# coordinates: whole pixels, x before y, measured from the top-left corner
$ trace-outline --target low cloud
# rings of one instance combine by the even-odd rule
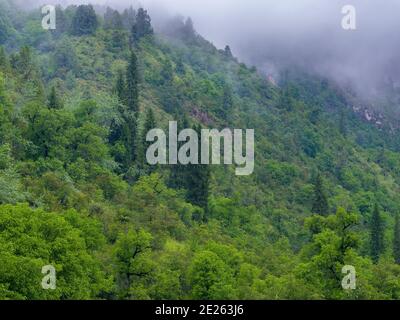
[[[94,0],[90,1],[74,0],[48,1],[65,4],[94,3],[119,8],[143,5],[148,9],[156,23],[161,19],[178,14],[192,17],[198,32],[219,47],[229,44],[234,52],[241,60],[257,66],[264,72],[274,74],[282,67],[292,64],[301,66],[312,72],[328,76],[342,83],[350,83],[361,92],[371,92],[384,83],[400,83],[399,69],[400,41],[398,34],[400,27],[400,1],[396,0],[267,0],[143,0],[139,1],[121,0],[114,1],[106,0]],[[356,8],[357,18],[357,30],[347,31],[343,29],[341,23],[343,16],[341,12],[344,5],[352,5]]]

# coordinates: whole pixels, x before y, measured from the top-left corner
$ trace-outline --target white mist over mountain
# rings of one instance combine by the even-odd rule
[[[325,75],[343,83],[351,82],[356,89],[369,93],[383,83],[400,83],[400,38],[397,33],[400,28],[400,1],[396,0],[238,0],[145,0],[138,1],[125,0],[43,0],[30,2],[31,6],[41,3],[81,4],[92,3],[121,9],[130,5],[134,7],[143,6],[148,9],[156,24],[161,19],[178,14],[192,17],[198,32],[219,47],[229,44],[236,55],[245,62],[256,65],[265,73],[273,73],[282,66],[298,65],[310,71]],[[349,31],[342,28],[342,8],[346,5],[353,5],[356,9],[357,29]]]

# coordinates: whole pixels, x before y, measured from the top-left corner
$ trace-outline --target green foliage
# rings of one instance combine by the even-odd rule
[[[393,255],[396,263],[399,264],[400,264],[400,219],[399,214],[396,214],[394,227],[394,231],[393,250]]]
[[[135,44],[142,38],[146,36],[150,36],[154,33],[153,29],[151,25],[151,19],[147,12],[147,11],[142,8],[139,8],[136,17],[135,22],[132,28],[132,37],[133,41]]]
[[[48,100],[48,107],[51,109],[62,109],[63,107],[63,105],[60,99],[57,94],[56,89],[54,86],[51,89],[51,91]]]
[[[0,276],[2,287],[0,294],[2,299],[87,299],[98,296],[100,292],[110,290],[110,283],[98,262],[88,249],[86,241],[81,235],[81,231],[70,224],[64,217],[54,213],[48,213],[41,210],[33,210],[25,205],[12,206],[6,205],[0,207],[0,227],[1,251]],[[53,265],[56,269],[57,281],[55,290],[42,290],[41,285],[42,274],[41,270],[44,265]]]
[[[98,23],[97,16],[94,10],[92,5],[80,5],[76,10],[72,23],[72,34],[76,36],[89,35],[93,34],[97,31]]]
[[[151,250],[151,235],[144,231],[135,232],[130,230],[125,234],[120,234],[116,244],[114,254],[116,262],[115,266],[116,270],[117,284],[118,287],[117,292],[119,298],[144,298],[141,293],[143,289],[139,283],[144,280],[142,279],[148,276],[152,269],[152,262],[149,254]]]
[[[315,182],[314,189],[314,201],[312,209],[312,212],[321,215],[328,215],[329,213],[328,201],[325,192],[321,175],[319,174],[318,174]]]
[[[371,256],[374,262],[378,262],[379,259],[384,250],[384,227],[383,222],[379,208],[376,203],[371,218],[370,226],[371,252]]]
[[[275,85],[256,70],[236,61],[229,47],[220,51],[196,33],[191,20],[175,19],[167,36],[153,33],[150,18],[145,10],[127,9],[121,14],[111,8],[107,10],[103,25],[99,23],[91,6],[71,6],[63,10],[57,6],[57,30],[43,33],[36,15],[21,14],[16,31],[10,28],[0,56],[0,298],[33,299],[400,299],[399,237],[398,194],[400,187],[400,158],[398,136],[385,128],[376,128],[351,112],[352,99],[327,80],[291,69],[282,76],[282,83]],[[149,166],[144,159],[149,144],[144,137],[151,128],[167,128],[169,120],[178,120],[178,130],[193,127],[199,132],[203,128],[255,128],[256,160],[253,176],[237,177],[233,166],[178,165],[168,166]],[[41,267],[52,263],[57,271],[57,290],[42,290]],[[357,274],[357,289],[348,291],[341,287],[342,269],[346,264],[355,266]],[[383,241],[393,241],[393,250],[384,250]],[[129,31],[134,45],[134,52],[128,46]],[[384,215],[373,209],[376,200]],[[0,21],[0,42],[4,30]],[[318,171],[314,184],[309,183]]]
[[[139,77],[138,72],[137,57],[134,51],[131,51],[130,59],[126,73],[126,104],[128,111],[129,111],[136,115],[139,110]]]
[[[229,299],[233,299],[235,296],[235,291],[233,285],[233,276],[229,268],[215,253],[208,251],[202,251],[196,254],[189,269],[189,279],[192,289],[192,297],[195,299],[208,300]]]

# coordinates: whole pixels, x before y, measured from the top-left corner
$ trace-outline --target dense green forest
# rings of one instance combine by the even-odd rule
[[[228,47],[220,50],[196,33],[191,20],[172,19],[163,33],[155,32],[146,9],[130,9],[120,12],[108,8],[103,14],[86,5],[57,8],[57,30],[43,30],[41,9],[25,12],[14,7],[11,1],[0,0],[0,222],[0,299],[400,299],[400,293],[400,164],[400,140],[394,132],[367,122],[353,112],[350,96],[328,80],[297,69],[287,69],[276,86],[255,68],[239,62]],[[235,176],[235,166],[176,165],[150,166],[145,162],[146,134],[153,127],[167,128],[170,120],[176,120],[181,128],[255,128],[255,170],[251,176]],[[44,265],[53,265],[58,273],[56,290],[44,290],[41,285]],[[343,290],[344,265],[354,266],[357,273],[356,290]]]

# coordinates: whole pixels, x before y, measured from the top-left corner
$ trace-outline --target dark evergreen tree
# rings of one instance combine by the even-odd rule
[[[168,181],[168,186],[172,188],[179,189],[186,189],[188,186],[188,182],[187,178],[188,174],[189,166],[178,163],[177,165],[170,166],[171,172],[170,170],[170,175]],[[183,130],[189,128],[189,122],[185,112],[180,113],[176,112],[173,119],[176,119],[178,126],[178,132]],[[178,142],[178,150],[185,143],[183,142]]]
[[[126,97],[126,85],[124,75],[125,74],[121,71],[119,71],[117,77],[117,81],[115,87],[115,92],[117,96],[120,103],[125,105],[127,104]]]
[[[194,28],[193,20],[189,17],[185,22],[182,29],[181,34],[182,32],[182,37],[184,41],[189,41],[194,40],[195,36],[196,36],[196,32]]]
[[[397,212],[395,219],[394,231],[393,250],[393,255],[396,263],[399,264],[400,264],[400,216]]]
[[[162,84],[169,84],[172,82],[174,74],[173,66],[169,60],[167,60],[163,62],[163,66],[161,71],[161,75],[162,81],[161,79]]]
[[[146,149],[152,144],[151,142],[147,142],[146,139],[147,133],[151,130],[157,128],[157,126],[153,110],[150,108],[149,108],[146,113],[145,121],[144,123],[142,135],[144,150],[148,150]]]
[[[104,14],[104,28],[107,29],[112,29],[112,22],[114,11],[112,8],[108,7],[107,6],[106,11]]]
[[[378,262],[380,257],[384,250],[384,227],[382,218],[377,203],[375,205],[372,216],[370,225],[371,255],[372,259],[376,264]]]
[[[127,30],[131,31],[135,23],[136,19],[136,12],[131,6],[129,9],[125,9],[122,14],[121,16],[124,28]]]
[[[134,43],[136,43],[142,38],[146,36],[153,35],[154,32],[151,23],[151,19],[147,12],[147,11],[142,8],[139,8],[136,17],[135,22],[132,28],[132,39]]]
[[[12,33],[11,32],[12,29],[10,20],[9,19],[7,16],[7,13],[2,10],[4,8],[0,8],[0,44],[3,44],[8,40]]]
[[[206,223],[208,219],[208,201],[209,195],[210,173],[210,166],[201,164],[192,164],[187,167],[186,173],[186,180],[187,200],[191,203],[198,206],[204,210],[204,214],[203,219]],[[201,146],[201,125],[194,128],[198,134],[199,140],[199,146]]]
[[[127,171],[132,165],[137,158],[137,119],[134,113],[128,110],[124,112],[123,117],[122,138],[126,152],[124,161],[123,165]]]
[[[111,9],[108,6],[104,15],[104,28],[106,29],[121,30],[124,28],[123,19],[120,13],[116,10]]]
[[[136,117],[139,110],[139,81],[137,56],[132,50],[127,70],[126,79],[126,101],[127,107],[129,111],[134,113]]]
[[[314,200],[312,208],[312,212],[319,215],[325,216],[329,214],[329,207],[327,197],[324,189],[323,182],[322,178],[320,174],[318,174],[315,181],[314,188]]]
[[[58,95],[57,96],[56,88],[53,86],[51,89],[51,91],[48,100],[48,107],[51,109],[62,109],[63,107],[63,105]]]
[[[183,58],[180,56],[177,61],[176,63],[176,67],[175,69],[176,73],[180,75],[184,75],[186,70],[185,71],[185,66],[183,62]]]
[[[224,55],[229,58],[232,58],[233,57],[231,49],[229,45],[227,45],[224,50]]]
[[[25,79],[27,79],[31,77],[33,71],[32,52],[30,47],[29,46],[25,46],[20,49],[20,50],[19,54],[15,60],[14,61],[14,68],[16,68],[19,73],[23,74]]]
[[[63,9],[60,5],[57,5],[56,8],[56,29],[51,31],[53,32],[52,33],[57,36],[59,36],[63,34],[69,30],[69,22],[67,17]]]
[[[225,84],[224,87],[223,93],[223,97],[221,107],[218,112],[218,114],[221,118],[228,121],[233,110],[233,97],[231,87],[227,84]]]
[[[0,46],[0,67],[3,68],[9,67],[8,66],[8,59],[6,53],[4,49],[4,47]]]
[[[96,31],[98,26],[98,22],[96,14],[94,9],[92,5],[80,5],[77,9],[73,18],[72,25],[72,34],[77,36],[94,34]]]
[[[123,121],[120,114],[119,113],[116,117],[111,120],[109,136],[108,134],[108,140],[111,145],[113,145],[117,142],[120,141],[123,135],[124,125]],[[123,162],[123,159],[118,158],[120,159],[115,159],[119,162]]]
[[[125,83],[124,74],[122,71],[118,71],[117,81],[115,85],[115,94],[117,95],[119,104],[116,116],[111,120],[110,128],[110,132],[108,138],[108,140],[112,145],[121,140],[123,136],[124,128],[124,122],[123,115],[126,110],[126,87]],[[123,159],[118,158],[117,161],[119,162],[123,162]]]
[[[138,147],[140,166],[144,168],[145,173],[149,174],[155,171],[157,167],[158,166],[152,166],[148,165],[146,157],[146,153],[148,148],[149,148],[152,143],[146,141],[146,137],[148,132],[153,129],[157,129],[157,124],[155,118],[153,110],[149,108],[146,113],[143,129],[141,135],[141,143]]]
[[[345,111],[342,109],[340,113],[339,126],[339,130],[341,134],[345,137],[346,137],[347,133],[346,116]]]

